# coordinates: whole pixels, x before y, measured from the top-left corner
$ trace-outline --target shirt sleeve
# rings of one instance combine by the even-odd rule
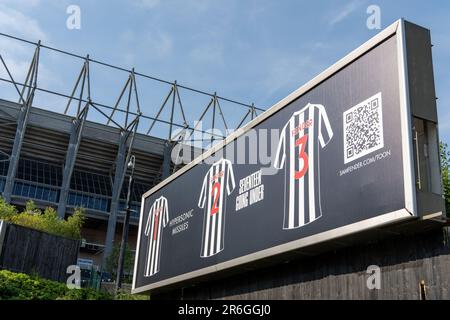
[[[274,168],[278,169],[278,170],[283,168],[285,162],[286,136],[287,124],[282,130],[280,137],[280,138],[276,152],[274,163]]]
[[[153,206],[152,206],[149,211],[149,214],[148,214],[146,226],[144,232],[145,235],[148,236],[150,232],[151,224],[150,225],[153,210]]]
[[[198,207],[200,208],[204,208],[205,201],[207,196],[206,193],[207,186],[207,182],[208,172],[205,176],[201,190],[200,196],[199,198]]]
[[[165,203],[164,208],[163,227],[167,227],[165,226],[167,225],[169,221],[168,208],[168,200],[166,199],[164,199]]]
[[[235,183],[234,174],[231,161],[227,161],[228,173],[227,186],[227,190],[229,196],[233,191],[235,188]]]
[[[333,132],[330,123],[325,109],[323,106],[319,105],[319,134],[319,138],[320,146],[323,148],[330,142],[333,136]]]

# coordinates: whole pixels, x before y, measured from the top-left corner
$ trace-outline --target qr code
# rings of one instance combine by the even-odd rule
[[[345,164],[355,160],[384,147],[383,128],[382,105],[382,97],[381,92],[354,106],[343,113],[344,128],[344,160]]]

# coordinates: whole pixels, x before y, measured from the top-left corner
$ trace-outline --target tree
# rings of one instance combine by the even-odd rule
[[[450,215],[450,152],[448,148],[448,144],[441,142],[440,145],[441,168],[441,169],[443,181],[443,192],[445,199],[447,215]]]
[[[117,274],[118,261],[120,252],[120,244],[115,244],[113,248],[112,252],[108,257],[106,261],[106,271],[110,273],[113,279],[115,279]],[[127,243],[125,251],[124,268],[125,280],[130,280],[127,276],[131,275],[134,263],[134,256],[129,247]]]

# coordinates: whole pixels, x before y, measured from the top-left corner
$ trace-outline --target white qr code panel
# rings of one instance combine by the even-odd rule
[[[343,120],[344,128],[343,132],[344,136],[344,160],[345,164],[349,163],[384,147],[383,128],[382,103],[382,94],[380,92],[375,95],[349,109],[343,113]]]

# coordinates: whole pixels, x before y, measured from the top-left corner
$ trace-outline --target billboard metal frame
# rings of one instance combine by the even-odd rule
[[[320,243],[370,229],[418,217],[416,198],[414,164],[411,125],[411,116],[409,92],[405,28],[405,19],[399,19],[388,27],[330,67],[250,122],[207,151],[147,192],[142,197],[142,201],[138,237],[137,250],[135,261],[132,293],[141,293],[234,267],[247,263],[266,258],[297,249]],[[208,267],[183,274],[148,285],[136,287],[137,268],[143,220],[143,211],[145,199],[210,156],[250,130],[283,108],[344,68],[389,38],[397,34],[397,43],[400,103],[401,113],[401,123],[403,158],[405,207],[399,210],[313,235],[240,257]]]

